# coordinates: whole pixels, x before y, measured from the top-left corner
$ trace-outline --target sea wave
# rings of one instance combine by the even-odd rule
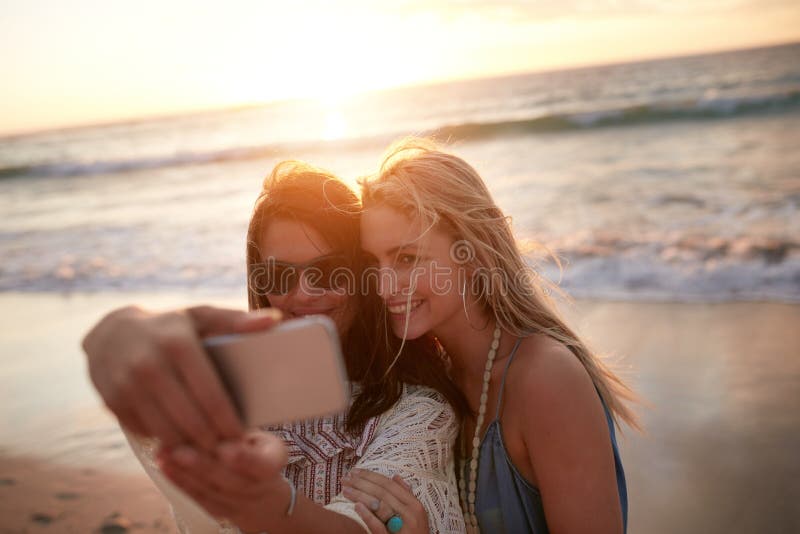
[[[255,159],[269,155],[271,147],[253,147],[204,152],[183,153],[170,156],[146,158],[92,161],[84,162],[66,161],[62,162],[0,168],[0,178],[33,177],[60,177],[87,176],[103,174],[113,174],[154,169],[195,165],[233,160]]]
[[[550,280],[560,280],[561,287],[571,294],[579,297],[691,301],[764,300],[800,302],[800,242],[795,239],[742,236],[729,238],[697,235],[655,236],[635,238],[600,233],[587,239],[585,235],[570,236],[548,243],[550,253],[561,261],[561,269],[552,262],[543,262],[541,252],[531,256]]]
[[[722,96],[712,92],[699,99],[674,102],[657,102],[640,104],[624,107],[575,112],[562,112],[527,118],[489,122],[470,122],[443,126],[431,132],[439,137],[457,139],[479,139],[489,137],[543,133],[554,133],[597,128],[634,126],[680,120],[704,120],[739,117],[767,113],[789,112],[800,109],[800,88],[795,88],[775,93],[743,96]]]
[[[256,160],[273,157],[287,157],[294,156],[300,152],[305,154],[329,150],[343,151],[362,149],[368,146],[382,147],[392,140],[395,136],[382,136],[378,137],[345,139],[335,141],[321,140],[309,142],[280,143],[197,152],[184,152],[174,155],[159,157],[92,161],[86,162],[69,161],[18,166],[0,167],[0,179],[6,179],[26,177],[63,177],[86,176],[109,174],[118,174],[164,168],[179,167],[236,161]]]
[[[655,102],[624,107],[575,112],[563,112],[506,120],[467,122],[440,126],[421,133],[448,140],[478,140],[491,137],[542,134],[615,127],[628,127],[680,120],[710,120],[770,113],[800,111],[800,86],[787,89],[767,94],[740,96],[726,96],[711,92],[696,100],[676,102]],[[172,167],[199,165],[232,161],[241,161],[317,152],[323,150],[357,150],[369,147],[382,147],[395,138],[408,132],[393,132],[370,137],[355,137],[337,140],[311,140],[180,153],[153,157],[88,161],[66,161],[16,166],[0,167],[0,179],[27,177],[62,177],[116,174]]]
[[[548,249],[558,256],[574,260],[579,260],[591,258],[623,257],[631,253],[649,256],[667,264],[688,263],[712,265],[721,262],[740,262],[754,261],[766,264],[779,264],[794,255],[800,255],[800,240],[788,238],[746,236],[726,237],[686,234],[664,235],[660,234],[632,237],[606,232],[589,233],[581,232],[576,234],[548,240]]]

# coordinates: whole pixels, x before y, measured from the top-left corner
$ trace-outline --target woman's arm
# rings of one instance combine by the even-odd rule
[[[511,458],[519,466],[523,460],[534,469],[534,482],[540,490],[547,523],[551,533],[621,533],[623,529],[621,505],[617,486],[614,456],[607,422],[601,401],[591,379],[583,366],[567,348],[554,342],[538,344],[535,352],[523,344],[508,376],[503,420],[514,419],[514,427],[520,429],[526,458]]]
[[[159,453],[159,462],[162,472],[213,517],[227,520],[246,533],[268,531],[272,533],[312,533],[327,532],[363,534],[364,530],[359,522],[339,513],[324,508],[302,495],[296,495],[293,505],[291,486],[280,474],[286,462],[286,449],[279,438],[264,432],[252,432],[245,440],[221,444],[216,457],[198,449],[185,446]]]

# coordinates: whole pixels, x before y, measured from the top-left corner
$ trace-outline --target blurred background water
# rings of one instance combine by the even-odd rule
[[[578,297],[707,301],[756,299],[800,302],[800,43],[767,48],[387,90],[344,99],[280,101],[263,106],[78,128],[0,138],[0,291],[74,292],[116,290],[176,291],[191,289],[223,294],[244,294],[244,237],[251,208],[262,180],[280,158],[299,158],[332,170],[354,185],[357,177],[373,171],[390,141],[407,134],[431,134],[454,143],[455,150],[480,171],[501,207],[514,218],[517,235],[544,243],[565,261],[561,286]],[[553,278],[562,276],[552,263],[542,267]]]

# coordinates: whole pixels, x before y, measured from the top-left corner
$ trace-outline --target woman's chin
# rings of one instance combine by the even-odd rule
[[[405,321],[401,320],[392,320],[392,331],[398,338],[410,340],[418,339],[427,333],[427,329],[422,326],[424,325],[417,325],[414,320],[409,324],[407,330],[406,327]]]

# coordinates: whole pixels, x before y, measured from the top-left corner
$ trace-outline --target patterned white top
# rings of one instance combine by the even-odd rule
[[[428,513],[428,520],[431,533],[463,533],[465,528],[460,507],[454,468],[453,445],[458,429],[458,422],[454,411],[441,394],[427,387],[405,385],[400,399],[389,411],[368,421],[360,435],[350,435],[345,430],[345,418],[342,414],[269,428],[285,441],[289,454],[289,462],[284,473],[301,494],[330,510],[350,517],[368,531],[366,526],[355,511],[355,505],[341,494],[341,479],[353,466],[390,476],[398,473],[407,482]],[[236,533],[237,529],[232,525],[214,520],[183,494],[165,491],[163,475],[159,481],[153,471],[152,453],[131,439],[132,447],[150,475],[169,499],[180,532],[193,534],[229,532]]]

